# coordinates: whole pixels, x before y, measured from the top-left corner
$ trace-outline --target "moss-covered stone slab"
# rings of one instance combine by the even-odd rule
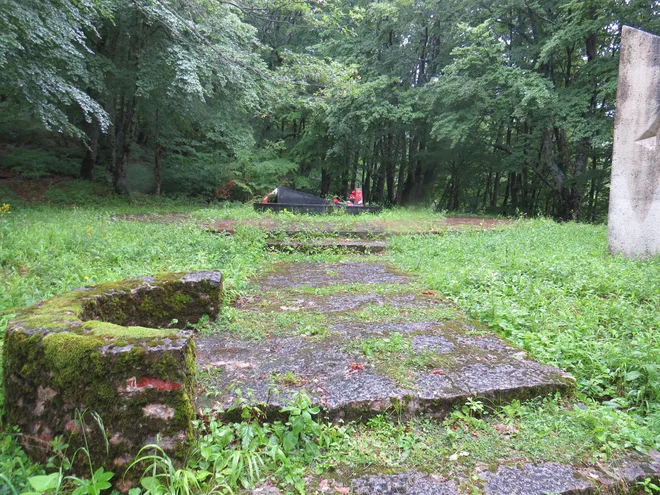
[[[470,336],[468,327],[449,327],[439,322],[427,322],[422,325],[414,322],[405,334],[400,331],[406,324],[397,324],[389,329],[369,324],[357,325],[349,330],[335,326],[323,339],[304,337],[278,337],[259,342],[230,336],[216,337],[200,336],[197,340],[197,364],[206,373],[206,392],[197,399],[200,406],[229,408],[238,396],[247,397],[256,404],[263,404],[269,413],[275,414],[297,392],[304,391],[333,418],[362,419],[390,410],[405,416],[421,414],[442,417],[469,398],[485,398],[491,403],[505,403],[513,399],[526,399],[558,392],[570,394],[574,387],[574,378],[560,370],[534,362],[521,350],[511,346],[494,336]],[[364,350],[378,345],[385,351],[373,356],[366,356]],[[397,347],[389,355],[387,348],[393,341]]]
[[[449,305],[412,288],[405,292],[410,278],[383,263],[349,261],[341,263],[303,263],[278,265],[273,272],[254,282],[260,293],[255,301],[242,304],[239,309],[249,316],[245,321],[317,321],[320,328],[297,328],[292,334],[277,328],[266,329],[267,338],[256,341],[235,333],[201,336],[196,339],[198,367],[203,378],[197,404],[201,407],[230,408],[239,396],[262,406],[273,416],[297,393],[304,392],[332,418],[363,419],[389,410],[403,416],[425,415],[442,417],[471,398],[485,399],[492,404],[556,393],[571,394],[575,386],[574,378],[559,369],[536,362],[522,350],[469,321],[441,316],[457,314]],[[353,293],[342,288],[361,282],[366,291]],[[307,293],[308,288],[319,289],[317,293]]]
[[[116,472],[131,462],[142,446],[157,442],[169,453],[182,454],[191,433],[194,414],[193,401],[196,377],[193,332],[185,329],[188,325],[197,323],[203,315],[217,316],[222,298],[222,274],[216,271],[157,275],[80,289],[39,303],[21,312],[7,327],[4,346],[5,421],[20,427],[26,448],[33,458],[44,461],[50,454],[48,443],[59,435],[74,447],[87,443],[96,465],[103,465]],[[92,412],[102,419],[104,429],[100,428]]]

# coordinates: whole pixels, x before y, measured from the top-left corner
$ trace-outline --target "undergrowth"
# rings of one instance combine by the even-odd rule
[[[392,416],[380,416],[363,425],[324,426],[310,400],[302,396],[286,410],[286,421],[265,423],[258,409],[242,407],[243,423],[224,423],[210,415],[200,417],[197,443],[186,465],[178,465],[156,447],[145,448],[141,454],[142,483],[131,495],[233,493],[256,484],[278,485],[287,493],[305,493],[305,480],[346,469],[356,472],[373,468],[432,470],[448,474],[467,474],[475,465],[509,458],[517,462],[547,460],[571,463],[604,461],[631,449],[643,451],[660,443],[660,258],[640,262],[606,254],[605,227],[537,221],[522,222],[504,230],[447,235],[408,236],[392,239],[390,259],[402,269],[419,274],[415,284],[451,300],[539,360],[563,368],[577,377],[581,404],[571,404],[558,397],[495,408],[475,400],[458,409],[444,422],[422,419],[408,421]],[[173,201],[154,202],[135,196],[132,200],[65,209],[14,203],[0,215],[0,335],[17,309],[77,287],[165,271],[219,269],[224,273],[228,301],[248,296],[249,277],[276,261],[342,260],[337,254],[269,254],[264,251],[264,235],[250,225],[238,226],[233,237],[201,230],[198,221],[228,218],[248,220],[256,217],[247,207],[186,205]],[[19,446],[17,433],[7,425],[0,426],[0,495],[36,491],[50,495],[53,487],[34,486],[46,476],[42,468],[30,462]],[[294,334],[327,339],[328,322],[318,315],[297,312],[282,315],[277,323]],[[355,343],[367,359],[386,362],[391,355],[408,356],[408,343],[396,336],[394,341],[367,339]],[[252,325],[255,338],[267,338],[268,316],[245,322],[242,314],[230,308],[216,326],[238,332]],[[157,212],[183,211],[191,221],[172,223],[126,221],[117,213]],[[393,317],[387,309],[367,307],[359,317],[374,321]],[[412,219],[416,213],[396,212],[384,214],[401,222]],[[359,225],[357,219],[339,217],[336,225]],[[421,212],[418,219],[432,221],[431,212]],[[320,289],[308,295],[324,295],[335,289]],[[75,495],[93,495],[86,487]],[[295,376],[281,376],[283,382],[295,380]],[[320,217],[308,221],[321,226]],[[442,306],[432,311],[449,311]]]
[[[571,223],[561,224],[546,220],[522,221],[512,229],[452,236],[429,236],[401,237],[392,241],[392,259],[400,268],[418,273],[421,283],[451,298],[469,314],[487,323],[491,328],[541,361],[564,369],[577,378],[579,392],[613,410],[619,410],[649,428],[649,445],[660,445],[660,315],[660,258],[638,261],[607,254],[606,227]]]

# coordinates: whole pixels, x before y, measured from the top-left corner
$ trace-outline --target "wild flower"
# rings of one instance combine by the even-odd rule
[[[11,213],[11,209],[10,204],[6,203],[2,203],[0,206],[0,218],[2,218],[5,216],[10,214]]]

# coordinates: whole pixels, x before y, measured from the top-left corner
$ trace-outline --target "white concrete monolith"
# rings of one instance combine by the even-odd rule
[[[660,253],[660,37],[627,26],[623,27],[617,98],[608,225],[608,245],[611,253],[620,253],[630,257],[646,258]]]

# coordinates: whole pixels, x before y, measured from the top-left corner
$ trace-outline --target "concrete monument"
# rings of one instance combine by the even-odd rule
[[[644,258],[660,254],[660,37],[629,27],[623,27],[615,125],[608,230],[608,245],[611,253],[620,253],[626,256]]]

